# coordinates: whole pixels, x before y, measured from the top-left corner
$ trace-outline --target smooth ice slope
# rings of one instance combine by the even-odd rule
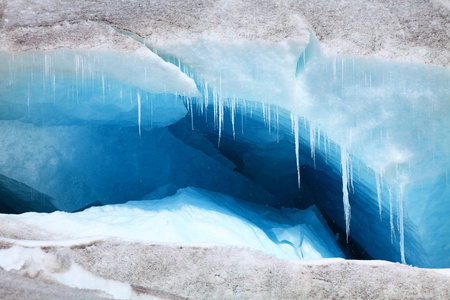
[[[124,204],[111,205],[90,208],[82,212],[74,213],[55,212],[50,214],[29,213],[15,216],[3,216],[7,219],[19,220],[28,225],[59,237],[72,239],[99,236],[116,237],[158,243],[218,243],[226,245],[243,246],[257,249],[284,259],[312,259],[344,256],[337,246],[331,231],[327,229],[325,221],[315,207],[302,211],[296,209],[290,210],[286,209],[281,211],[236,200],[228,196],[199,189],[187,188],[178,191],[175,195],[159,200],[149,201],[145,200],[128,202]]]

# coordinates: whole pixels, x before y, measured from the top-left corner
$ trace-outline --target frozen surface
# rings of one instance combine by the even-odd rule
[[[59,284],[47,281],[43,281],[22,276],[13,272],[8,272],[0,269],[0,278],[1,276],[0,286],[2,297],[9,300],[16,299],[32,299],[53,300],[60,299],[62,294],[63,294],[66,299],[71,299],[75,300],[79,299],[94,300],[106,299],[110,298],[109,295],[102,295],[97,291],[75,289]]]
[[[45,232],[72,239],[95,236],[108,236],[162,243],[185,243],[189,244],[210,243],[249,247],[285,259],[313,259],[343,256],[336,243],[331,231],[326,226],[326,222],[314,206],[306,211],[294,210],[279,211],[247,203],[238,202],[231,197],[202,190],[188,188],[178,191],[175,195],[160,200],[146,201],[145,200],[129,202],[122,204],[90,208],[82,212],[72,214],[60,212],[45,214],[29,213],[15,216],[11,215],[3,217],[12,220],[18,220],[32,227],[39,228]]]
[[[249,2],[240,0],[176,1],[168,2],[164,0],[145,2],[110,0],[99,1],[85,0],[75,2],[71,1],[37,0],[2,0],[0,6],[1,48],[20,51],[33,49],[52,50],[60,48],[89,49],[99,47],[129,51],[134,51],[136,45],[131,46],[127,38],[121,38],[110,28],[95,21],[107,21],[122,29],[131,31],[146,39],[153,45],[176,45],[185,41],[206,38],[215,41],[257,40],[274,42],[293,41],[306,43],[308,39],[308,30],[315,32],[327,53],[331,55],[341,54],[394,60],[422,62],[445,66],[449,66],[449,48],[448,1],[416,1],[413,6],[409,0],[387,1],[369,0],[334,1],[322,0],[313,2],[304,0],[297,1],[285,0],[281,1],[263,0]]]
[[[34,298],[53,299],[56,291],[64,292],[67,297],[89,299],[87,292],[99,295],[99,291],[82,291],[54,285],[55,278],[68,277],[74,266],[78,266],[79,274],[91,274],[90,286],[100,290],[102,281],[117,282],[114,290],[118,291],[120,286],[131,286],[133,300],[136,294],[145,299],[152,297],[159,299],[183,299],[218,298],[225,299],[284,298],[307,299],[342,298],[387,299],[417,298],[428,299],[449,299],[449,277],[436,270],[427,270],[381,261],[357,261],[337,259],[329,259],[297,262],[277,259],[257,251],[246,248],[215,246],[201,247],[189,245],[159,245],[112,239],[94,240],[87,241],[67,240],[64,244],[54,241],[30,241],[10,240],[1,242],[0,261],[2,268],[8,265],[4,260],[6,256],[17,257],[16,268],[6,272],[1,270],[0,292],[7,299],[27,298],[31,289]],[[113,290],[107,288],[101,295],[105,297],[114,295]],[[71,285],[78,280],[73,278],[65,284]]]

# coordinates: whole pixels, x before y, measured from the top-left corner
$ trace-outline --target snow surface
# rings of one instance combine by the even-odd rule
[[[94,289],[101,290],[108,294],[112,295],[118,299],[132,299],[132,291],[130,285],[121,282],[100,278],[87,272],[76,264],[71,264],[67,258],[67,262],[60,262],[66,258],[63,257],[56,257],[50,254],[44,252],[39,248],[25,248],[18,246],[14,246],[1,252],[0,264],[3,269],[7,271],[14,270],[27,269],[26,275],[31,278],[39,276],[50,276],[53,280],[68,286],[83,289]],[[44,275],[42,270],[48,271]],[[61,261],[54,261],[55,258]]]
[[[132,286],[132,299],[138,295],[143,298],[152,297],[159,299],[208,299],[212,298],[231,299],[265,299],[270,298],[293,299],[355,298],[374,299],[446,299],[450,296],[449,277],[434,270],[427,270],[381,261],[356,261],[337,259],[328,259],[316,261],[292,261],[280,260],[246,248],[216,246],[200,247],[189,245],[158,245],[114,239],[85,241],[68,241],[65,246],[56,241],[36,241],[25,246],[20,246],[22,242],[17,240],[2,241],[0,251],[1,265],[6,267],[5,256],[21,256],[17,261],[16,268],[23,267],[8,272],[0,271],[1,280],[0,289],[6,299],[16,299],[28,295],[25,286],[34,291],[33,297],[47,300],[53,291],[61,291],[63,287],[51,285],[74,270],[73,266],[78,266],[77,274],[90,274],[90,286],[97,290],[96,294],[108,298],[115,295],[113,291],[123,291],[119,286]],[[105,289],[100,293],[104,281],[114,282],[120,281],[113,290]],[[67,297],[77,298],[72,295],[83,297],[80,290],[66,290]],[[65,283],[72,285],[78,281],[75,277]],[[33,281],[26,277],[20,278],[16,273],[36,279]],[[11,284],[16,285],[15,292],[11,293]]]
[[[340,54],[405,61],[425,62],[437,65],[448,66],[450,62],[448,26],[448,6],[437,1],[416,1],[413,6],[409,0],[387,1],[363,1],[359,0],[343,1],[297,1],[285,0],[281,1],[261,0],[251,2],[239,0],[171,1],[162,0],[147,2],[123,1],[72,1],[36,0],[32,1],[20,0],[2,0],[0,7],[2,49],[25,50],[37,49],[48,50],[61,48],[86,49],[101,47],[111,49],[134,51],[137,45],[129,43],[128,39],[122,39],[107,26],[95,21],[107,21],[122,29],[131,31],[146,39],[154,46],[175,45],[186,41],[206,38],[213,41],[257,40],[274,42],[287,41],[295,41],[306,44],[308,39],[308,30],[313,31],[319,38],[326,52],[331,55]]]
[[[14,272],[8,272],[0,269],[0,288],[3,299],[33,299],[52,300],[61,299],[61,295],[64,295],[65,299],[71,299],[75,300],[80,299],[92,300],[103,299],[108,299],[112,298],[108,295],[96,290],[84,290],[72,288],[56,283],[48,281],[43,281],[34,279],[19,275]]]

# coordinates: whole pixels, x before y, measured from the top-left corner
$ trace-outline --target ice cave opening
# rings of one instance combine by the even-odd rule
[[[138,53],[91,50],[87,51],[59,50],[47,52],[0,53],[0,76],[0,213],[25,214],[30,225],[46,223],[51,230],[80,231],[106,235],[113,229],[120,237],[137,238],[145,232],[149,239],[167,242],[213,242],[254,247],[282,258],[340,257],[389,260],[425,267],[450,267],[449,179],[450,161],[450,74],[448,69],[347,57],[327,57],[320,54],[314,39],[306,46],[293,44],[273,45],[239,42],[224,45],[216,42],[198,41],[175,47]],[[134,224],[140,231],[133,233],[123,224]],[[56,211],[75,212],[67,215]]]

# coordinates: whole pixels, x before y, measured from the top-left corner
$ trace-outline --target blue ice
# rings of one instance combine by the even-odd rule
[[[225,194],[234,198],[278,208],[308,208],[315,204],[333,231],[339,234],[341,246],[349,242],[370,257],[428,267],[450,267],[450,251],[450,177],[450,74],[448,69],[413,64],[386,62],[341,56],[331,57],[321,54],[317,41],[312,38],[309,45],[286,44],[281,45],[233,43],[229,45],[207,41],[200,41],[158,51],[168,62],[152,56],[151,68],[142,68],[134,75],[132,65],[141,61],[126,56],[123,69],[127,76],[116,71],[121,65],[109,66],[107,59],[115,58],[113,54],[103,55],[104,61],[93,55],[62,52],[47,56],[41,53],[14,56],[6,54],[1,57],[8,62],[1,67],[0,100],[0,181],[1,209],[6,212],[78,210],[90,205],[121,203],[147,195],[154,200],[175,194],[179,188],[192,187]],[[300,241],[289,231],[279,229],[271,232],[297,245]]]

